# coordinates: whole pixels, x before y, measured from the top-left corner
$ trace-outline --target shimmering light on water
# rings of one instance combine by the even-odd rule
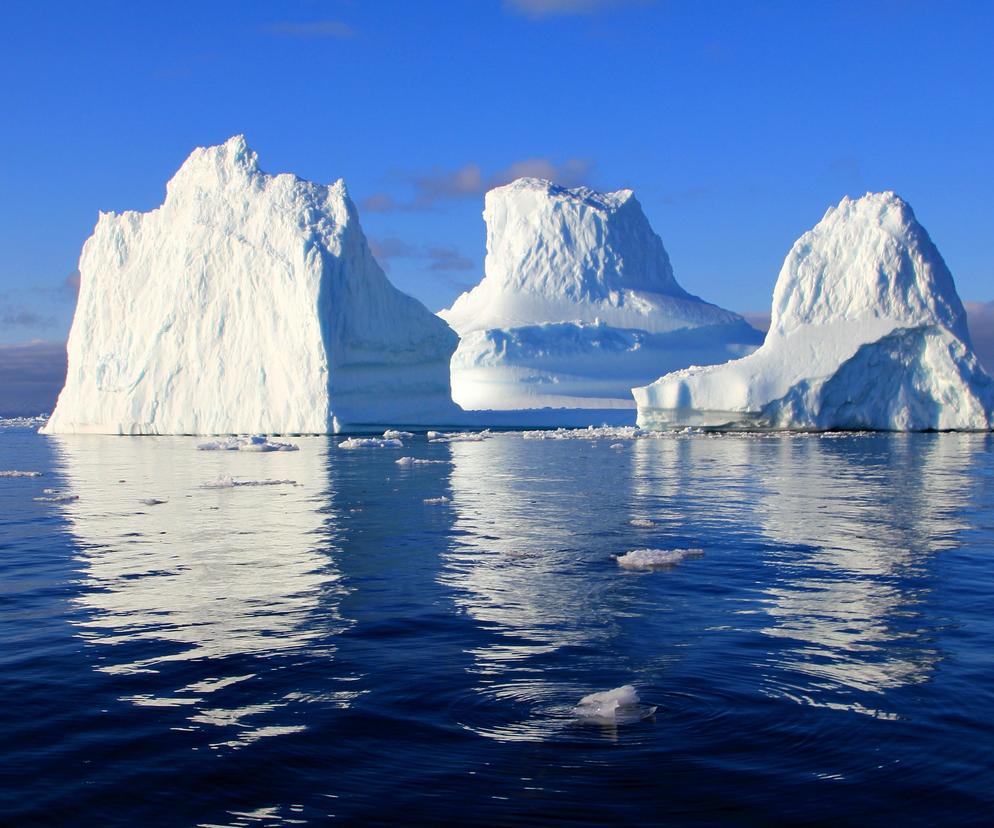
[[[994,441],[986,435],[666,436],[659,439],[538,441],[507,433],[479,442],[429,443],[419,436],[398,449],[339,450],[335,439],[301,438],[297,453],[197,452],[195,438],[43,438],[24,428],[0,429],[0,469],[41,471],[41,477],[0,477],[0,656],[5,700],[0,707],[0,816],[14,824],[182,825],[375,824],[696,823],[981,824],[994,804],[989,752],[994,740],[994,560]],[[579,720],[572,709],[583,695],[634,684],[648,713],[610,724]],[[704,550],[668,569],[642,572],[619,567],[616,556],[635,549]],[[206,487],[224,476],[275,485]],[[400,456],[441,461],[397,465]]]

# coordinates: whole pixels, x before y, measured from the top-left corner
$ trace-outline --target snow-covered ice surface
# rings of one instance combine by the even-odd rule
[[[636,722],[649,717],[656,711],[656,707],[642,704],[635,688],[631,685],[624,685],[611,690],[596,692],[583,697],[572,710],[574,716],[584,721],[596,724],[620,724]]]
[[[763,346],[753,354],[720,366],[694,367],[667,374],[648,386],[633,389],[641,427],[660,428],[689,425],[723,428],[873,429],[885,430],[988,430],[994,423],[994,382],[982,369],[971,347],[965,312],[946,264],[909,205],[890,191],[844,200],[795,243],[782,266],[774,293],[771,326]]]
[[[637,549],[618,556],[616,560],[619,566],[626,569],[641,570],[670,569],[688,558],[702,557],[704,553],[699,549],[672,549],[668,550],[654,549]],[[641,523],[637,524],[633,519],[632,525],[645,526]]]
[[[566,189],[540,179],[524,178],[487,192],[483,216],[487,226],[487,251],[484,280],[439,314],[461,335],[460,345],[452,361],[453,400],[468,409],[590,409],[633,408],[630,387],[658,376],[662,365],[671,370],[694,364],[709,364],[744,355],[759,345],[763,337],[740,317],[690,295],[676,283],[667,253],[630,189],[604,194],[586,188]]]
[[[290,442],[270,439],[262,435],[256,435],[248,437],[230,437],[223,440],[206,442],[198,444],[197,449],[203,451],[212,451],[216,450],[231,451],[261,452],[261,453],[277,451],[295,451],[299,449],[298,445]]]
[[[416,300],[395,289],[373,258],[343,181],[321,186],[288,174],[270,175],[260,170],[256,155],[239,135],[218,146],[196,149],[168,184],[164,204],[149,212],[102,213],[80,257],[81,290],[68,343],[68,377],[45,433],[167,434],[322,433],[395,425],[454,422],[458,411],[449,398],[449,362],[458,340],[450,329]]]

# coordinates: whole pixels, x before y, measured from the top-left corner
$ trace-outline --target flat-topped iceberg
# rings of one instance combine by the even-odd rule
[[[666,374],[649,386],[632,389],[638,406],[638,424],[647,429],[690,425],[732,428],[767,428],[921,430],[937,429],[988,430],[994,423],[994,382],[982,369],[971,347],[965,312],[946,264],[909,205],[891,191],[843,201],[794,244],[783,265],[774,291],[771,326],[763,346],[752,355],[721,365],[690,368]]]
[[[325,433],[373,425],[450,423],[458,411],[449,398],[449,362],[456,345],[456,335],[423,305],[392,286],[371,254],[343,180],[327,186],[304,181],[290,174],[268,175],[259,169],[256,155],[239,135],[218,146],[196,149],[168,184],[164,204],[149,212],[103,213],[82,251],[80,295],[68,343],[69,374],[54,413],[42,431],[129,434]]]
[[[585,188],[567,189],[540,179],[524,178],[487,192],[483,216],[488,229],[484,280],[440,314],[462,337],[452,363],[453,400],[468,409],[591,408],[632,408],[630,388],[658,376],[662,365],[669,369],[719,362],[744,355],[759,345],[763,337],[740,317],[689,294],[675,280],[668,255],[630,189],[604,194]]]

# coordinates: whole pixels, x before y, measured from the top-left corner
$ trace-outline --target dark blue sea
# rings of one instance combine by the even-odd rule
[[[38,477],[0,477],[0,823],[21,826],[544,825],[684,825],[981,826],[994,820],[994,442],[990,435],[674,435],[634,439],[596,433],[562,441],[501,433],[479,442],[430,443],[421,435],[396,448],[340,449],[338,438],[296,438],[296,452],[198,451],[196,438],[43,437],[22,426],[0,429],[0,470],[38,471]],[[642,714],[610,722],[579,717],[573,708],[584,695],[625,685],[637,689]],[[671,566],[643,572],[620,567],[616,556],[638,549],[701,551]],[[441,462],[400,466],[400,456]]]

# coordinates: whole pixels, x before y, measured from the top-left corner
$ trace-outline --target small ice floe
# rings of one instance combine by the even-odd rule
[[[649,432],[633,426],[609,426],[605,425],[600,427],[589,426],[585,428],[561,428],[541,430],[524,431],[521,436],[525,439],[560,440],[589,440],[593,439],[612,440],[632,440],[645,437],[656,437],[659,432]]]
[[[28,478],[39,477],[42,473],[38,471],[6,470],[0,470],[0,478]]]
[[[411,439],[415,437],[414,433],[406,431],[387,429],[383,434],[383,439],[397,439],[401,440],[406,439]]]
[[[428,498],[424,499],[424,503],[428,505],[442,505],[447,504],[451,502],[451,498],[444,496],[438,496],[440,497]]]
[[[652,528],[655,526],[655,522],[649,519],[643,518],[634,518],[629,521],[630,525],[640,528]]]
[[[622,555],[617,556],[617,564],[626,569],[637,570],[644,570],[666,569],[674,567],[686,559],[701,557],[705,554],[702,549],[674,549],[670,550],[652,549],[640,549],[630,551]]]
[[[419,465],[440,464],[444,464],[448,461],[437,459],[425,459],[410,457],[402,457],[395,461],[398,466],[408,468]]]
[[[61,492],[51,489],[44,489],[42,496],[35,497],[34,500],[40,502],[63,503],[73,502],[79,499],[78,495],[66,492]]]
[[[167,503],[169,501],[160,499],[149,497],[151,498],[145,498],[140,501],[143,505],[150,506],[159,505]]]
[[[221,473],[215,479],[202,484],[202,488],[215,489],[223,489],[250,486],[295,485],[297,481],[289,480],[242,480],[236,481],[231,476]]]
[[[481,442],[493,435],[488,429],[480,432],[451,432],[447,433],[432,431],[427,431],[427,438],[429,442],[446,442],[450,443],[459,442]]]
[[[583,697],[571,712],[575,717],[589,723],[614,725],[637,722],[652,716],[657,708],[653,706],[642,704],[635,688],[631,685],[625,685],[614,689],[593,693]]]
[[[614,449],[622,449],[625,447],[623,443],[614,443],[609,446],[609,448]]]
[[[338,448],[343,449],[376,448],[403,448],[403,444],[401,440],[397,438],[361,438],[354,437],[346,439],[339,443]]]
[[[0,428],[37,428],[43,426],[49,419],[49,414],[42,414],[36,416],[0,417]]]
[[[197,449],[203,451],[236,451],[259,452],[286,451],[295,451],[300,448],[295,444],[283,441],[271,440],[262,434],[246,437],[230,437],[223,440],[213,441],[198,444]]]

